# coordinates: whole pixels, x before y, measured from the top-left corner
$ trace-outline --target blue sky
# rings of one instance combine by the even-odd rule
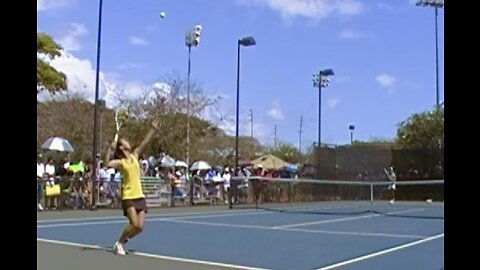
[[[236,39],[246,36],[254,36],[258,45],[241,49],[240,113],[241,134],[249,135],[249,109],[253,110],[255,136],[265,143],[273,143],[275,123],[277,125],[277,140],[298,145],[300,115],[304,118],[302,144],[306,146],[316,141],[318,124],[318,90],[312,87],[312,72],[331,67],[335,72],[328,88],[322,89],[322,142],[344,144],[350,141],[349,123],[355,124],[354,139],[367,140],[373,137],[395,138],[397,124],[412,114],[432,107],[435,102],[435,50],[434,9],[425,7],[417,7],[414,0],[179,0],[104,0],[101,70],[107,84],[136,86],[154,84],[163,74],[175,71],[187,73],[187,49],[184,44],[185,30],[199,23],[203,26],[200,46],[192,51],[192,78],[201,81],[209,93],[224,96],[218,109],[223,119],[221,123],[210,114],[206,116],[230,132],[234,131],[236,80]],[[65,47],[71,60],[60,69],[85,84],[84,90],[89,97],[93,96],[94,73],[96,52],[98,1],[62,0],[37,0],[37,30],[50,34]],[[439,36],[440,100],[443,101],[444,9],[438,15]],[[158,14],[163,11],[167,16],[162,20]]]

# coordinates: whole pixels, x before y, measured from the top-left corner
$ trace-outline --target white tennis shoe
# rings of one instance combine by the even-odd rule
[[[115,254],[120,255],[126,255],[126,253],[124,249],[122,244],[117,241],[114,246],[113,249]]]

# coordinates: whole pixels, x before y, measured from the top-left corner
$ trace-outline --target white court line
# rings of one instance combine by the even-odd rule
[[[251,225],[245,225],[222,223],[213,223],[207,222],[193,221],[173,219],[157,219],[160,221],[200,225],[222,227],[244,228],[247,229],[255,229],[275,231],[300,232],[313,233],[327,234],[346,235],[357,236],[380,237],[419,239],[425,238],[427,236],[417,235],[409,235],[396,234],[376,233],[358,232],[340,231],[318,230],[300,229],[296,228],[274,229],[274,227],[263,226]]]
[[[74,222],[76,221],[85,222],[97,220],[109,220],[126,219],[122,216],[119,215],[115,216],[98,217],[80,218],[57,219],[43,220],[37,220],[37,223],[45,223],[66,222]],[[158,214],[148,214],[147,217],[162,217],[167,216],[176,217],[192,215],[198,215],[218,213],[220,214],[225,213],[232,213],[232,210],[226,210],[224,211],[214,211],[192,212],[174,213],[170,214],[166,213]],[[256,212],[252,208],[247,210],[235,210],[235,212],[243,212],[241,213]],[[120,212],[122,210],[119,210],[119,214]]]
[[[317,205],[313,204],[309,204],[306,206],[297,206],[285,207],[278,210],[291,210],[300,209],[298,210],[307,209],[315,209],[322,210],[329,209],[348,208],[356,208],[364,206],[366,206],[362,203],[352,203],[348,204],[344,204],[346,205],[340,204],[332,204],[325,206],[320,207]],[[262,209],[262,207],[260,204],[259,209]],[[264,208],[267,209],[268,209],[268,207]]]
[[[222,263],[207,261],[175,257],[147,253],[139,252],[130,253],[130,254],[138,256],[167,260],[181,262],[213,266],[217,266],[222,267],[234,269],[255,270],[269,270],[271,269],[253,267],[237,265]],[[96,245],[89,245],[77,243],[46,239],[38,238],[37,239],[38,242],[43,242],[62,245],[94,249],[112,251],[112,249],[103,247]]]
[[[293,228],[289,228],[285,229],[278,229],[276,230],[287,231],[304,232],[311,233],[332,234],[342,235],[361,236],[377,237],[398,238],[417,239],[421,239],[426,237],[427,236],[419,235],[411,235],[399,234],[377,233],[358,232],[340,231],[318,230],[307,229]]]
[[[215,217],[213,218],[220,217],[240,216],[249,215],[254,215],[271,214],[271,213],[264,211],[257,211],[255,212],[243,213],[239,213],[219,214],[201,215],[189,216],[175,217],[169,218],[165,218],[169,220],[173,219],[175,220],[184,219],[189,219],[206,218]]]
[[[278,228],[265,226],[249,225],[234,224],[224,223],[216,223],[184,220],[177,218],[156,218],[152,219],[148,219],[147,222],[154,222],[158,221],[179,223],[200,225],[237,228],[270,230],[315,233],[360,236],[381,237],[406,238],[412,238],[416,239],[420,238],[424,238],[426,236],[414,235],[391,234],[379,233],[371,233],[357,232],[339,231],[317,230],[300,229],[296,228]],[[109,221],[86,222],[76,223],[69,223],[53,224],[37,225],[37,228],[44,228],[67,227],[78,226],[97,225],[108,224],[125,223],[125,220],[113,220]]]
[[[67,227],[83,226],[94,225],[113,224],[121,223],[125,223],[128,221],[124,220],[108,220],[106,221],[94,221],[88,222],[68,223],[61,223],[49,224],[45,224],[37,225],[37,229],[44,228],[48,228]],[[150,221],[147,218],[147,222]]]
[[[148,214],[147,217],[177,217],[188,216],[207,215],[205,214],[213,215],[217,213],[219,214],[236,212],[237,213],[244,213],[248,215],[248,213],[253,213],[265,210],[260,209],[257,210],[253,209],[221,210],[217,211],[187,212],[177,213],[167,214],[169,213],[153,214]],[[78,218],[56,219],[51,219],[37,220],[37,224],[46,223],[72,222],[78,221],[81,222],[85,222],[99,220],[120,220],[118,219],[126,220],[123,216],[118,215],[116,216],[96,217]],[[329,209],[336,208],[342,208],[357,207],[361,205],[360,203],[354,203],[347,205],[332,205],[318,208],[318,206],[310,206],[305,208]],[[299,206],[297,207],[291,207],[285,209],[300,209],[303,207]],[[269,211],[264,211],[267,213]]]
[[[190,219],[201,218],[220,217],[252,215],[267,214],[275,214],[275,212],[265,211],[261,210],[239,210],[232,213],[232,211],[200,212],[193,212],[173,214],[159,214],[147,215],[147,221],[157,221],[161,219],[155,219],[155,217],[159,217],[166,216],[168,220],[173,219]],[[122,217],[99,217],[84,219],[67,219],[57,220],[41,221],[37,221],[37,224],[41,224],[43,225],[37,225],[37,229],[40,228],[47,228],[64,227],[81,226],[111,224],[124,223],[126,219]],[[61,222],[72,222],[75,221],[82,221],[84,222],[70,223],[58,223]],[[330,209],[336,207],[325,207],[320,209]],[[350,206],[340,206],[336,208],[348,207]],[[43,223],[52,223],[50,224],[42,224]]]
[[[382,215],[380,214],[368,214],[370,215],[365,215],[352,217],[348,217],[335,219],[330,219],[318,221],[301,223],[283,225],[272,227],[275,229],[280,229],[298,227],[306,226],[311,225],[315,225],[322,224],[339,222],[346,221],[362,219],[375,217],[380,216]],[[388,212],[387,215],[392,214],[397,214],[404,213],[421,211],[426,210],[423,208],[419,208],[417,209],[413,209],[398,211],[392,212]]]
[[[444,233],[443,233],[436,235],[416,241],[401,245],[391,248],[372,253],[359,257],[348,260],[330,265],[321,268],[315,269],[318,270],[328,270],[336,268],[342,266],[350,264],[361,261],[392,252],[409,247],[416,245],[439,238],[444,237]]]
[[[170,218],[153,218],[149,217],[145,220],[148,222],[155,221],[163,221],[181,219],[186,219],[184,218],[190,219],[201,218],[233,216],[255,215],[266,214],[270,214],[272,213],[261,211],[256,212],[230,213],[229,214],[205,215],[182,216],[178,216]],[[81,226],[96,225],[113,224],[122,223],[126,223],[125,219],[120,220],[116,220],[94,221],[87,222],[69,223],[59,223],[47,224],[37,225],[37,229],[40,228],[70,227]]]

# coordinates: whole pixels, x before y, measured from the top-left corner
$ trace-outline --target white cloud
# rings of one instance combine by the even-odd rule
[[[318,20],[322,19],[334,14],[345,15],[356,15],[362,13],[364,9],[362,2],[355,0],[237,0],[237,3],[250,6],[266,6],[279,13],[285,19],[298,16]]]
[[[396,78],[390,75],[386,74],[381,74],[376,77],[377,84],[378,83],[379,83],[381,87],[386,88],[389,95],[391,95],[395,93],[395,91],[393,88],[393,87],[396,83]]]
[[[392,86],[395,84],[396,80],[396,78],[390,75],[386,74],[381,74],[376,77],[376,81],[380,84],[380,86],[387,88]]]
[[[331,98],[327,100],[327,107],[331,109],[332,109],[336,108],[339,103],[340,103],[341,99],[336,97],[335,98]]]
[[[37,0],[37,12],[42,11],[59,8],[66,7],[72,4],[74,2],[71,0]]]
[[[147,45],[150,43],[144,39],[139,37],[131,36],[129,37],[129,41],[132,45],[145,46],[143,45]]]
[[[70,28],[67,34],[58,40],[60,44],[64,49],[65,50],[70,52],[74,51],[78,51],[81,47],[79,39],[84,36],[88,35],[88,31],[87,29],[83,24],[75,23],[71,23]]]
[[[93,102],[95,95],[95,70],[89,60],[79,59],[69,53],[64,51],[60,57],[57,57],[50,61],[50,65],[56,69],[66,74],[67,78],[68,90],[69,93],[74,93],[79,94],[91,102]],[[107,95],[107,92],[113,90],[111,89],[115,86],[110,83],[106,82],[104,73],[100,71],[99,90],[99,97],[104,99]],[[38,96],[39,100],[45,100],[50,98],[48,94],[43,93]]]
[[[280,103],[278,99],[274,100],[272,107],[268,112],[268,116],[275,120],[283,120],[284,118],[284,116],[281,108]]]
[[[61,56],[48,61],[52,67],[66,74],[67,78],[68,91],[67,94],[75,94],[80,96],[93,103],[95,98],[95,87],[96,71],[91,62],[87,59],[79,59],[72,54],[64,51]],[[105,99],[107,107],[115,107],[118,103],[117,96],[120,94],[123,99],[135,99],[142,95],[147,94],[144,90],[151,88],[167,89],[161,84],[157,83],[148,85],[140,81],[129,81],[127,82],[121,81],[121,75],[114,73],[101,72],[99,78],[99,99]],[[41,101],[48,100],[55,98],[62,98],[62,95],[51,96],[45,92],[37,95],[37,99]]]
[[[63,51],[61,56],[48,61],[52,67],[66,74],[67,78],[68,94],[76,94],[81,96],[87,100],[93,103],[95,98],[95,89],[96,71],[94,65],[87,59],[79,59],[69,52]],[[122,98],[131,99],[137,98],[146,89],[150,87],[139,81],[134,81],[124,82],[120,80],[121,76],[115,73],[109,73],[101,71],[99,75],[99,99],[105,99],[107,107],[113,107],[117,105],[117,96],[119,91],[121,91]],[[37,96],[38,100],[49,100],[57,97],[61,98],[63,95],[56,95],[52,97],[48,93],[44,92]],[[44,56],[42,59],[46,59]]]
[[[337,35],[340,37],[338,38],[351,40],[363,38],[367,35],[364,33],[351,29],[344,29]]]

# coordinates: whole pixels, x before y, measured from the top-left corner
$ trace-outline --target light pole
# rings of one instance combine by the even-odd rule
[[[256,40],[252,37],[245,37],[238,40],[237,43],[237,87],[236,92],[237,90],[236,97],[236,128],[235,145],[235,149],[234,172],[234,176],[238,175],[237,174],[238,160],[239,136],[239,98],[240,92],[239,94],[240,88],[240,47],[242,46],[247,47],[256,45]],[[231,180],[231,186],[228,200],[230,210],[232,207],[232,193],[234,193],[235,186]]]
[[[202,25],[197,25],[192,29],[186,30],[185,40],[185,44],[188,49],[188,61],[187,84],[187,98],[186,115],[187,119],[186,142],[186,162],[187,166],[186,171],[186,177],[187,183],[190,179],[189,174],[189,159],[190,137],[190,121],[189,117],[190,97],[190,85],[191,63],[191,50],[192,46],[197,47],[200,41],[200,33],[202,29]],[[190,182],[190,205],[194,205],[193,199],[194,191],[194,185],[193,178]]]
[[[349,125],[350,135],[350,142],[352,146],[353,144],[353,133],[355,129],[355,125],[351,124]]]
[[[333,70],[331,69],[325,69],[317,72],[313,74],[313,85],[314,87],[318,87],[319,93],[319,101],[318,122],[318,146],[321,147],[321,99],[321,91],[322,87],[328,87],[330,81],[327,76],[333,76],[334,74]]]
[[[321,92],[322,87],[326,87],[329,85],[329,81],[328,76],[330,76],[334,75],[334,73],[332,69],[325,69],[317,72],[313,74],[313,85],[314,87],[318,87],[319,95],[318,118],[318,139],[317,146],[318,144],[317,151],[317,175],[319,178],[321,177],[320,172],[322,171],[320,167],[321,163],[321,108],[321,102],[322,90]]]
[[[444,6],[444,0],[421,0],[417,1],[416,6],[429,7],[433,7],[435,10],[435,42],[436,50],[435,48],[436,56],[436,109],[439,109],[440,104],[439,91],[439,77],[438,56],[438,8],[443,8]]]
[[[97,37],[97,47],[96,68],[95,89],[94,112],[93,142],[92,157],[93,155],[92,162],[92,172],[91,176],[92,186],[92,197],[91,210],[96,210],[96,196],[93,194],[96,194],[97,162],[96,163],[97,143],[97,112],[99,105],[99,78],[100,66],[101,44],[101,34],[102,18],[103,0],[99,0],[98,30]]]

